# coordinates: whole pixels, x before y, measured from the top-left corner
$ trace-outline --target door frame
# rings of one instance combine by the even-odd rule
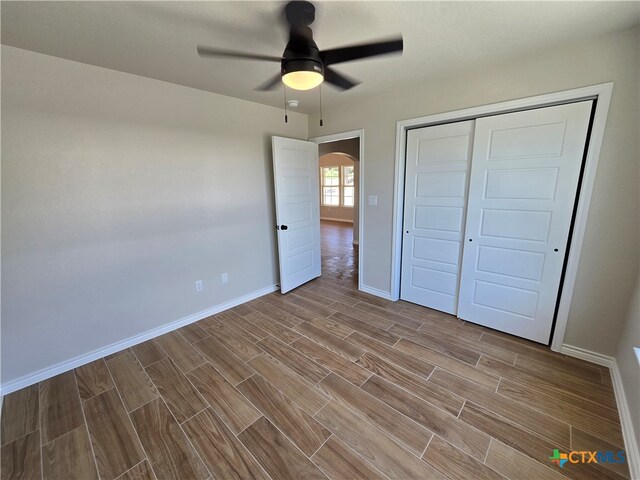
[[[579,187],[580,191],[563,282],[559,293],[560,297],[551,344],[551,350],[561,351],[564,339],[569,312],[576,279],[589,208],[614,82],[600,84],[464,109],[400,121],[396,125],[396,150],[395,159],[391,265],[391,300],[398,300],[400,293],[400,277],[402,252],[404,195],[407,131],[412,129],[506,113],[526,110],[585,100],[597,100],[585,160],[583,176]]]
[[[364,210],[363,206],[364,192],[363,186],[364,182],[364,170],[363,166],[364,156],[364,129],[359,129],[340,133],[309,138],[309,141],[317,144],[326,143],[355,138],[359,139],[358,179],[358,188],[359,192],[358,197],[359,202],[358,209],[358,290],[362,290],[363,266],[362,258],[365,244],[364,239],[363,223],[364,217]],[[318,182],[319,180],[319,171],[318,173]]]

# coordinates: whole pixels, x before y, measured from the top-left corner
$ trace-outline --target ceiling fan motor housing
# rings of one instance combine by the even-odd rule
[[[324,76],[324,66],[319,49],[313,39],[313,34],[310,28],[306,26],[296,26],[291,28],[287,45],[283,54],[281,65],[281,72],[283,76],[288,73],[299,71],[317,72]]]
[[[293,72],[302,71],[317,72],[324,76],[324,71],[322,63],[318,61],[311,59],[307,59],[295,58],[290,60],[283,59],[281,67],[281,72],[283,76],[287,74]]]

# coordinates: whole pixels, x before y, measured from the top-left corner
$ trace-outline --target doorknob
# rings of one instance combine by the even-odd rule
[[[287,230],[288,228],[288,226],[286,225],[281,225],[280,228],[282,230]]]

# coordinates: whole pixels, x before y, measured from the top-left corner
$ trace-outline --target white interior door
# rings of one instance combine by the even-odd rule
[[[321,275],[319,187],[318,146],[312,142],[273,136],[272,140],[276,207],[276,214],[281,293],[285,293]]]
[[[488,117],[476,120],[458,312],[460,318],[545,344],[549,341],[580,173],[592,103],[585,101],[576,103]]]
[[[453,314],[457,311],[461,246],[464,227],[468,178],[474,120],[417,129],[408,132],[405,186],[405,197],[401,281],[401,299]]]

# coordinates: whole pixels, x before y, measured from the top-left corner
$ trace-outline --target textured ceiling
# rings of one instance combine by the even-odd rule
[[[1,1],[2,43],[21,48],[275,106],[282,106],[283,91],[257,92],[252,89],[279,70],[278,64],[241,60],[201,58],[196,54],[196,43],[279,56],[285,47],[286,35],[280,14],[284,3],[267,1],[261,2],[23,2]],[[325,86],[322,91],[324,105],[367,97],[390,89],[396,84],[453,75],[462,70],[501,63],[564,43],[572,43],[630,27],[640,22],[640,2],[386,2],[353,1],[349,2],[316,2],[317,16],[312,28],[320,50],[403,34],[405,49],[403,56],[384,57],[337,65],[335,69],[364,82],[352,90],[341,93]],[[301,100],[300,111],[307,112],[317,110],[318,89],[308,92],[292,92],[288,95]]]

